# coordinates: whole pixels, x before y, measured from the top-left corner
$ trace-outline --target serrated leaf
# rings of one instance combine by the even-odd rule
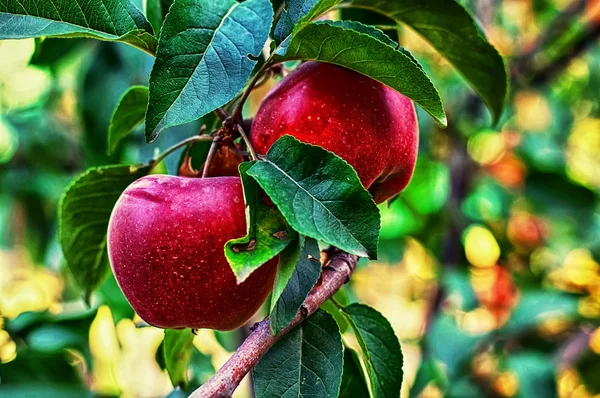
[[[481,97],[491,111],[493,119],[497,122],[502,113],[508,89],[508,73],[503,58],[498,52],[487,40],[467,10],[455,0],[408,0],[398,1],[376,0],[353,0],[349,5],[378,12],[398,22],[409,26],[424,38],[461,73],[473,88]]]
[[[273,294],[270,317],[270,326],[274,336],[287,327],[296,315],[308,295],[318,280],[321,273],[320,251],[317,241],[311,238],[305,237],[297,240],[301,248],[299,252],[294,248],[292,256],[289,258],[282,253],[280,260],[280,266],[277,273]],[[293,270],[286,282],[282,270],[287,274],[286,268],[290,268],[290,264]],[[298,252],[298,256],[294,255]]]
[[[190,329],[182,329],[180,330],[168,329],[164,331],[163,350],[164,359],[166,368],[173,386],[185,387],[187,383],[187,370],[189,365],[195,348],[193,344],[194,335]]]
[[[246,216],[248,227],[248,233],[245,237],[229,240],[225,246],[225,253],[233,272],[236,276],[238,283],[242,283],[250,274],[278,254],[290,244],[297,234],[286,222],[284,217],[275,206],[269,205],[265,202],[264,192],[254,178],[248,175],[247,171],[254,165],[255,161],[239,164],[239,170],[242,181],[246,206]]]
[[[148,88],[145,86],[132,86],[124,93],[114,111],[109,125],[108,144],[109,155],[115,150],[121,140],[131,133],[136,127],[144,121],[146,109],[148,104]]]
[[[352,349],[346,347],[344,351],[344,359],[343,372],[340,390],[338,398],[369,398],[369,391],[364,376],[357,352]]]
[[[134,181],[146,175],[150,171],[150,166],[142,166],[116,165],[89,169],[68,186],[62,196],[59,205],[59,240],[68,266],[80,288],[84,290],[87,295],[101,283],[110,268],[106,247],[107,229],[112,209],[123,191]]]
[[[343,1],[344,0],[286,0],[283,10],[274,32],[274,39],[278,45],[294,32],[301,30],[305,26],[327,11]]]
[[[286,398],[307,396],[336,398],[339,392],[343,365],[343,357],[341,336],[335,321],[329,314],[322,310],[318,310],[311,317],[283,337],[264,355],[254,370],[254,387],[256,398],[268,398],[277,397]]]
[[[396,48],[399,45],[393,40],[385,33],[383,31],[372,26],[366,25],[356,21],[347,20],[345,21],[329,21],[328,24],[335,26],[341,27],[345,29],[350,29],[362,33],[369,35],[374,38],[392,47]],[[416,64],[416,59],[412,59]]]
[[[42,0],[0,0],[0,39],[17,39],[37,37],[85,37],[111,41],[122,41],[139,48],[151,54],[155,53],[157,42],[151,26],[141,11],[132,3],[128,0],[78,0],[64,1]]]
[[[336,23],[329,21],[320,21],[308,25],[282,44],[276,52],[275,60],[279,62],[293,60],[311,60],[330,63],[350,69],[367,76],[388,86],[401,93],[419,105],[426,111],[442,126],[447,126],[447,120],[439,94],[431,81],[424,71],[405,50],[396,49],[377,38],[373,37],[374,32],[364,33],[351,29],[352,25]]]
[[[161,131],[169,127],[193,121],[225,104],[241,91],[251,74],[270,31],[274,11],[269,0],[248,0],[241,3],[234,0],[177,0],[172,6],[162,28],[157,53],[157,58],[150,77],[150,103],[147,114],[146,131],[147,142],[154,141]]]
[[[257,162],[248,170],[248,174],[254,177],[277,206],[292,227],[301,234],[320,240],[353,254],[363,257],[376,258],[380,221],[379,212],[369,193],[362,185],[354,169],[340,157],[319,147],[303,143],[291,136],[285,135],[276,141],[269,150],[264,161]]]
[[[374,398],[397,398],[400,394],[403,377],[403,357],[400,344],[389,322],[377,311],[363,304],[352,304],[342,310],[346,316],[360,345],[370,381],[371,389]]]

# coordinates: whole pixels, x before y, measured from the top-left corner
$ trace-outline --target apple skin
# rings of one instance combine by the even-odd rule
[[[264,155],[275,141],[287,133],[304,142],[320,146],[336,154],[353,166],[364,186],[368,188],[377,204],[395,196],[403,190],[412,176],[416,162],[418,149],[418,123],[414,104],[409,99],[392,89],[370,78],[348,69],[333,65],[311,61],[303,64],[279,82],[264,99],[253,121],[250,139],[255,151]]]
[[[125,190],[113,209],[108,230],[108,252],[114,274],[120,287],[133,308],[144,321],[159,328],[206,328],[220,330],[231,330],[242,326],[260,308],[272,289],[278,262],[277,258],[271,260],[254,272],[239,286],[224,254],[224,245],[228,240],[244,236],[247,229],[242,185],[239,177],[190,178],[161,175],[150,175],[137,180]]]

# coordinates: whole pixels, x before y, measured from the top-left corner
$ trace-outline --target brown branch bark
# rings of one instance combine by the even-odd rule
[[[356,266],[357,257],[336,249],[329,249],[330,262],[324,267],[320,281],[311,292],[289,326],[276,336],[271,333],[268,317],[253,327],[253,331],[225,364],[215,374],[210,380],[201,386],[189,396],[193,398],[229,398],[242,380],[257,363],[262,356],[283,336],[317,310],[325,301],[333,296],[349,279]]]

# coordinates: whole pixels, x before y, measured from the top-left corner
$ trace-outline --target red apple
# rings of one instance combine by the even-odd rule
[[[243,325],[260,307],[272,289],[277,267],[277,259],[271,260],[253,273],[247,280],[238,285],[224,254],[224,245],[228,240],[246,235],[245,207],[240,177],[190,178],[161,175],[150,175],[137,180],[123,192],[112,213],[108,230],[108,253],[117,282],[135,311],[149,324],[162,328],[206,328],[220,330],[231,330]]]
[[[273,143],[283,135],[289,134],[304,142],[320,146],[335,153],[353,166],[365,187],[369,189],[376,202],[380,203],[400,193],[408,183],[413,173],[418,151],[418,123],[414,105],[409,99],[392,89],[370,78],[348,69],[326,63],[306,62],[283,79],[264,99],[253,121],[250,140],[258,154],[265,154]]]

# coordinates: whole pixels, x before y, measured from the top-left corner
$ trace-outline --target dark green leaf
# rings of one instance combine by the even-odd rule
[[[36,37],[87,37],[111,41],[123,41],[150,53],[154,54],[157,42],[150,24],[140,10],[128,0],[78,0],[64,1],[42,0],[1,0],[0,5],[0,39],[18,39]]]
[[[145,166],[141,167],[126,165],[119,165],[94,168],[88,170],[69,185],[61,198],[59,206],[59,240],[68,266],[80,288],[84,290],[87,295],[101,283],[109,269],[108,255],[106,250],[107,230],[112,209],[123,191],[134,181],[142,177],[148,173],[149,167]]]
[[[177,386],[184,387],[187,382],[187,370],[195,348],[193,344],[194,335],[190,329],[183,329],[181,330],[164,330],[163,352],[166,368],[173,386]]]
[[[372,26],[366,25],[356,21],[332,21],[327,23],[333,26],[341,27],[345,29],[350,29],[362,33],[366,34],[392,47],[396,48],[399,45],[393,40],[385,33],[379,29]],[[407,51],[404,53],[412,58],[413,62],[417,63],[416,59],[413,58],[411,53]]]
[[[157,37],[158,37],[165,17],[167,14],[174,0],[146,0],[146,10],[148,19],[152,26]]]
[[[120,141],[128,135],[140,124],[144,121],[146,109],[148,104],[148,88],[145,86],[132,86],[122,96],[111,118],[108,137],[108,146],[109,154],[115,150]]]
[[[380,313],[365,305],[359,304],[352,304],[342,310],[347,317],[363,352],[363,356],[369,377],[374,398],[397,398],[400,394],[403,377],[403,357],[400,344],[390,324]]]
[[[339,396],[339,398],[369,398],[369,391],[364,376],[358,355],[354,350],[346,347],[344,354],[344,358],[343,373]]]
[[[320,251],[317,241],[311,238],[302,238],[302,248],[299,256],[292,255],[290,258],[282,253],[279,269],[277,275],[275,287],[279,290],[283,284],[284,288],[280,295],[274,288],[270,318],[270,326],[273,333],[275,335],[288,326],[299,310],[302,304],[318,280],[321,273]],[[282,266],[288,269],[290,264],[294,265],[293,272],[284,285],[284,278],[280,276]]]
[[[322,310],[318,311],[300,325],[288,333],[271,348],[260,361],[254,371],[254,389],[257,398],[281,397],[285,398],[307,396],[334,398],[338,396],[342,373],[343,363],[342,340],[336,322],[329,314]]]
[[[248,170],[248,174],[255,178],[277,206],[294,229],[302,234],[327,243],[358,256],[376,258],[379,227],[379,212],[371,197],[362,185],[354,169],[338,156],[319,147],[303,143],[286,134],[272,145],[264,161],[259,161]]]
[[[447,120],[439,94],[431,81],[419,64],[415,63],[413,57],[407,55],[405,50],[396,49],[374,36],[376,30],[364,27],[370,33],[362,33],[350,28],[359,24],[347,24],[328,21],[318,21],[307,26],[282,44],[276,52],[276,61],[303,60],[313,60],[335,64],[350,69],[367,76],[390,87],[411,99],[426,111],[442,126],[446,126]]]
[[[166,128],[195,120],[230,101],[244,86],[250,76],[269,34],[273,16],[272,4],[267,0],[249,0],[239,3],[234,0],[178,0],[173,4],[162,27],[157,54],[157,58],[150,77],[150,102],[147,114],[146,137],[148,141],[152,141]]]
[[[342,2],[342,0],[286,0],[283,10],[274,32],[275,41],[278,45],[290,35],[300,30],[315,19],[336,5]]]
[[[472,17],[464,7],[454,0],[409,0],[397,1],[375,0],[353,0],[350,5],[381,13],[398,22],[407,24],[424,38],[461,73],[473,88],[482,98],[490,110],[495,121],[501,116],[508,90],[508,73],[503,59],[498,52],[487,40],[482,34]]]
[[[243,185],[247,214],[248,233],[245,237],[233,239],[227,242],[225,246],[225,254],[233,271],[236,276],[238,283],[242,283],[250,274],[282,251],[295,237],[296,233],[286,222],[283,216],[275,206],[265,203],[264,192],[254,178],[250,177],[247,172],[256,162],[240,163],[239,170]]]

